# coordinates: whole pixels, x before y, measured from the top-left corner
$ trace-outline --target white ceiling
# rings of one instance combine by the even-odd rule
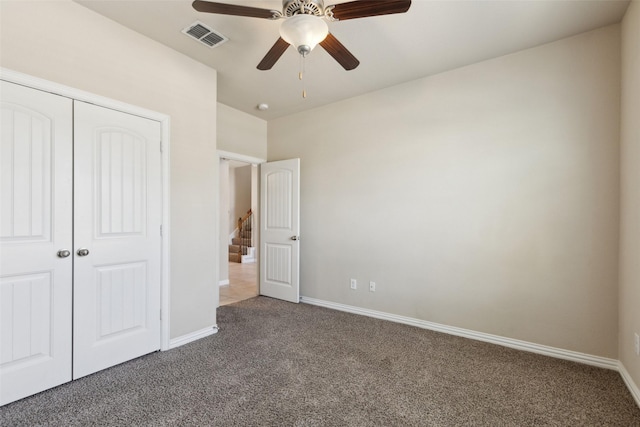
[[[301,58],[291,46],[270,71],[258,71],[256,66],[278,38],[280,21],[201,13],[194,10],[190,0],[75,0],[80,4],[218,70],[218,100],[226,105],[267,120],[320,106],[386,87],[521,50],[621,21],[630,1],[604,0],[589,1],[579,0],[438,1],[414,0],[407,13],[329,23],[330,30],[360,61],[360,66],[352,71],[346,71],[319,46],[307,57],[304,83],[308,98],[302,99],[302,85],[298,78]],[[231,40],[212,50],[183,34],[181,30],[198,19]],[[226,3],[281,10],[281,0],[225,0]],[[266,111],[258,111],[257,103],[267,103],[271,107]],[[341,3],[346,0],[325,0],[327,5]]]

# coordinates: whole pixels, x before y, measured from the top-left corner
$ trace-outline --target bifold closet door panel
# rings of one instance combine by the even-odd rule
[[[0,225],[0,404],[8,403],[69,381],[72,376],[72,245],[72,103],[70,99],[3,81],[0,87],[1,101],[0,186],[1,190]]]
[[[74,174],[75,186],[74,219],[75,223],[74,244],[74,358],[73,377],[78,378],[108,367],[160,349],[161,239],[161,154],[160,150],[161,126],[159,122],[81,102],[75,101],[74,108]]]

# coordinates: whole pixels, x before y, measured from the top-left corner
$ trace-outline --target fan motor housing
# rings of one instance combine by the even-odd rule
[[[289,17],[300,14],[308,14],[318,16],[323,16],[325,13],[323,0],[283,0],[283,12],[284,16]]]

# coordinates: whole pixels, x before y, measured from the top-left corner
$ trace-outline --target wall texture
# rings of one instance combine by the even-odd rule
[[[230,170],[230,172],[233,176],[230,180],[231,208],[232,214],[230,221],[229,232],[227,236],[237,228],[237,223],[238,219],[244,216],[252,206],[252,165],[246,165],[248,166],[237,167]]]
[[[217,181],[216,124],[211,118],[216,116],[216,75],[215,71],[89,10],[71,1],[1,1],[0,6],[1,25],[0,66],[170,115],[171,121],[171,337],[175,338],[214,325],[217,302],[216,274],[213,259],[218,256],[216,238],[217,204],[216,185]]]
[[[262,159],[266,159],[267,155],[267,122],[221,103],[218,103],[217,119],[218,121],[218,149],[221,150],[258,158]]]
[[[640,334],[640,2],[636,0],[631,2],[622,24],[622,101],[621,124],[621,211],[620,246],[620,295],[619,358],[633,379],[636,385],[640,387],[640,357],[634,354],[633,333]]]
[[[307,296],[605,357],[617,358],[619,183],[620,26],[610,27],[372,93],[269,122],[268,160],[301,157],[301,293]],[[370,280],[377,281],[377,291],[371,294],[363,284]],[[349,278],[359,279],[359,290],[349,290]]]

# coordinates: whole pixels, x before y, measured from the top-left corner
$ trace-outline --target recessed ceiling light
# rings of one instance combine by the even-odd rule
[[[257,109],[261,111],[265,111],[268,110],[269,106],[269,105],[265,103],[261,103],[257,105]]]

